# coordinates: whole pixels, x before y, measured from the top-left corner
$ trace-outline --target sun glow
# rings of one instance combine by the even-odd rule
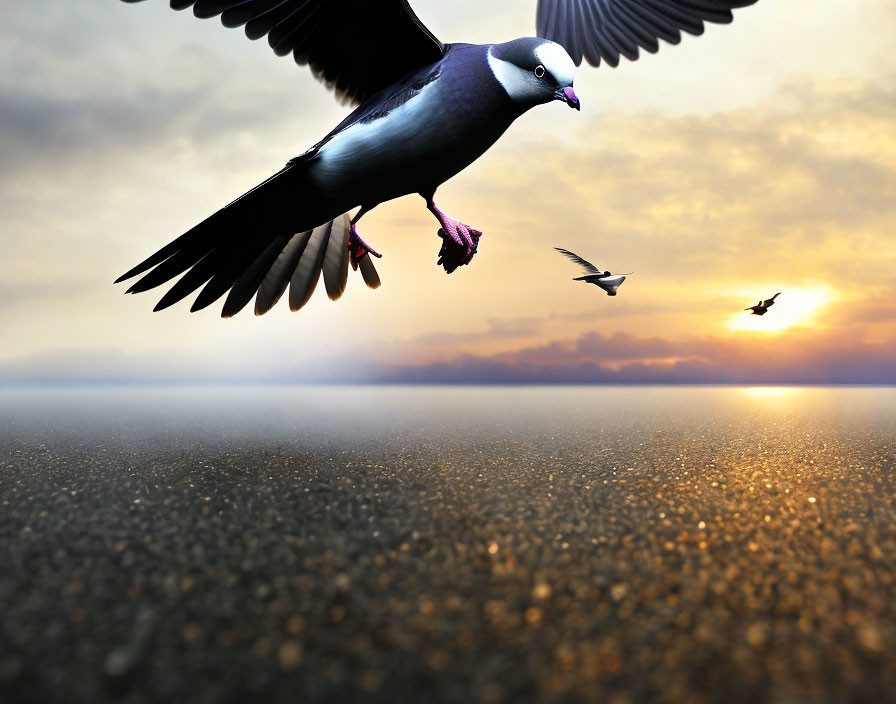
[[[782,293],[764,316],[753,315],[747,310],[739,312],[730,318],[728,324],[729,329],[739,331],[779,332],[795,326],[805,326],[814,324],[819,312],[837,298],[835,291],[826,285],[808,288],[781,288]],[[750,293],[743,290],[736,291],[737,295],[744,297],[744,307],[755,304],[758,299],[753,288],[751,301]],[[770,292],[763,297],[770,297],[778,290],[766,287]]]
[[[771,386],[756,386],[752,387],[744,387],[740,390],[749,397],[758,398],[762,398],[781,399],[798,395],[802,393],[803,389],[799,387]]]

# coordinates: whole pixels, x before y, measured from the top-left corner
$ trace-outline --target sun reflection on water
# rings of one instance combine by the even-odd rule
[[[766,398],[773,399],[794,398],[803,394],[805,390],[801,387],[785,386],[755,386],[751,387],[744,387],[740,390],[746,395],[753,398]]]

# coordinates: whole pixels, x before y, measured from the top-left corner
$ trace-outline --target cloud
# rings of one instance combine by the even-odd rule
[[[86,0],[76,4],[51,0],[38,5],[17,7],[5,18],[0,58],[0,147],[5,157],[0,189],[26,181],[85,177],[121,179],[125,172],[135,181],[134,164],[183,159],[186,155],[201,154],[196,169],[214,164],[235,168],[228,151],[242,144],[241,166],[257,162],[273,169],[323,136],[321,124],[335,123],[344,110],[292,60],[275,57],[265,43],[248,42],[240,31],[226,31],[215,22],[199,22],[188,13],[174,14],[162,3],[146,3],[135,6],[104,0]],[[319,104],[315,111],[307,111],[307,104]]]
[[[149,351],[71,347],[0,361],[0,386],[140,384],[165,384],[178,385],[201,384],[294,384],[359,383],[371,381],[379,371],[369,363],[341,354],[319,354],[314,358],[297,361],[276,352],[259,350],[256,354],[253,367],[248,369],[243,358],[225,352],[208,359],[185,359],[182,355],[170,354],[162,356]]]
[[[384,366],[378,381],[425,383],[683,383],[896,384],[896,358],[892,353],[896,338],[877,343],[858,342],[839,332],[819,335],[807,330],[799,330],[786,341],[781,338],[723,340],[718,338],[688,338],[677,340],[638,337],[622,334],[606,336],[591,332],[574,340],[558,341],[491,355],[462,354],[452,359],[404,366]]]
[[[522,192],[529,197],[514,204],[514,219],[538,231],[549,228],[559,211],[583,224],[564,233],[565,247],[584,247],[597,238],[621,262],[643,260],[644,251],[660,249],[668,262],[709,267],[700,275],[741,272],[767,254],[773,272],[792,262],[791,255],[823,254],[828,246],[837,253],[845,242],[862,246],[896,221],[896,204],[891,195],[896,176],[896,75],[878,81],[852,84],[805,83],[785,89],[760,105],[730,112],[672,118],[659,114],[602,114],[580,128],[569,146],[561,149],[551,140],[528,136],[519,140],[513,152],[491,161],[475,187],[484,190],[487,183],[501,182],[509,195]],[[826,261],[825,270],[856,267],[852,261]],[[520,152],[539,168],[522,168],[518,162]]]
[[[325,133],[345,112],[307,73],[240,34],[168,9],[166,2],[48,1],[21,4],[5,15],[0,46],[0,246],[0,314],[5,333],[0,378],[100,379],[111,370],[116,379],[304,379],[308,369],[330,377],[479,379],[704,380],[771,377],[798,381],[811,369],[816,378],[888,378],[880,346],[896,337],[896,199],[896,66],[886,43],[896,12],[875,2],[822,3],[808,16],[800,4],[762,3],[738,13],[737,21],[615,70],[580,71],[576,84],[586,104],[582,115],[552,104],[526,114],[483,158],[438,191],[441,207],[486,231],[473,264],[448,277],[435,266],[435,224],[417,197],[385,205],[364,218],[363,233],[386,254],[378,264],[385,284],[378,291],[354,290],[335,305],[318,296],[301,314],[219,321],[212,311],[190,317],[184,305],[153,317],[150,296],[124,297],[109,284],[115,276],[266,176]],[[816,328],[770,339],[750,339],[726,329],[729,316],[756,298],[787,287],[831,286],[840,301],[820,312]],[[465,12],[479,6],[415,0],[415,7],[444,39],[482,41],[530,31],[535,1],[499,0],[472,28]],[[550,248],[566,246],[608,269],[635,272],[614,300],[571,280],[576,271]]]

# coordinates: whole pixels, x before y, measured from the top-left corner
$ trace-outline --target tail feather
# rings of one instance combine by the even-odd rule
[[[230,290],[222,311],[222,317],[227,318],[231,317],[240,311],[254,296],[265,276],[289,240],[289,237],[282,236],[273,241],[256,260],[249,269],[244,272]]]
[[[162,262],[178,251],[189,238],[194,230],[190,230],[174,240],[164,247],[117,278],[114,283],[120,283],[144,272]]]
[[[237,313],[257,294],[255,312],[260,315],[268,311],[290,286],[290,307],[296,311],[308,302],[322,274],[328,295],[333,301],[341,297],[346,287],[349,253],[347,248],[350,226],[348,214],[333,219],[333,214],[345,211],[346,204],[320,193],[308,177],[308,160],[292,163],[266,181],[232,202],[119,277],[118,282],[143,274],[129,289],[128,293],[139,293],[162,285],[183,274],[160,299],[154,310],[162,310],[200,290],[191,307],[191,312],[203,309],[226,294],[221,317],[229,317]],[[379,286],[379,278],[368,256],[360,264],[364,281],[372,288]]]
[[[180,250],[158,265],[129,287],[125,293],[141,293],[161,285],[174,278],[191,268],[208,253],[202,251]]]
[[[182,277],[160,300],[154,308],[155,313],[178,302],[206,284],[210,280],[225,258],[227,253],[222,250],[214,250],[210,252]]]
[[[312,233],[310,231],[295,234],[284,248],[266,275],[259,288],[256,300],[255,315],[262,315],[267,312],[279,301],[286,289],[309,240]]]
[[[212,304],[233,287],[241,276],[258,258],[267,247],[268,241],[255,239],[250,241],[234,253],[229,259],[214,275],[200,292],[191,307],[191,312],[197,312]]]
[[[350,233],[350,217],[346,214],[341,218],[333,221],[323,262],[322,271],[326,290],[329,298],[334,301],[339,299],[343,294],[346,288],[349,263],[349,252],[348,245]]]
[[[359,267],[364,281],[367,286],[372,289],[376,289],[380,287],[381,283],[378,273],[369,254],[367,254],[359,261]]]
[[[232,202],[183,234],[178,237],[118,278],[115,283],[122,282],[158,265],[177,253],[183,251],[206,253],[220,245],[231,233],[233,223],[238,210],[237,204],[246,199],[285,172],[285,169]]]
[[[300,310],[310,299],[319,279],[329,237],[332,227],[332,221],[314,230],[290,282],[289,301],[290,309],[294,312]]]

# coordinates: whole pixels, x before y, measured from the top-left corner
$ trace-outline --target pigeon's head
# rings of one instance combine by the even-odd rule
[[[488,61],[493,73],[512,100],[528,109],[537,105],[559,100],[576,109],[580,110],[580,103],[573,89],[575,65],[567,52],[560,44],[541,38],[521,38],[506,43],[491,45],[488,50]]]

